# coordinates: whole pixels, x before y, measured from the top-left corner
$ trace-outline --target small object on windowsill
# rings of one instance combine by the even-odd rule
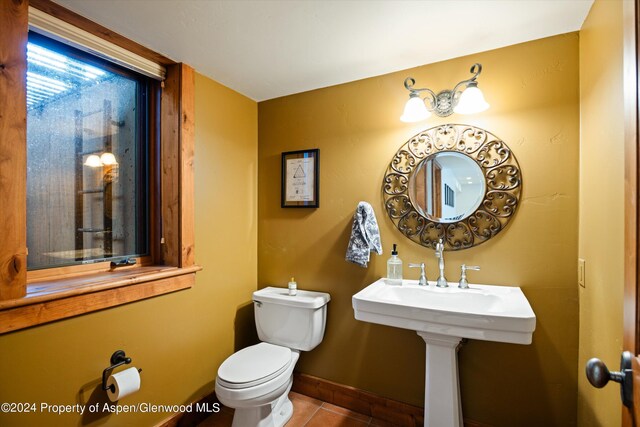
[[[132,266],[136,264],[136,260],[133,258],[125,258],[117,262],[112,261],[110,264],[110,268],[113,269],[120,267]]]

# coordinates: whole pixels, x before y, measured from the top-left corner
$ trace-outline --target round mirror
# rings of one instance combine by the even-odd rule
[[[519,203],[522,179],[518,162],[508,146],[500,139],[486,130],[466,125],[447,124],[428,129],[412,137],[396,152],[387,169],[382,188],[385,207],[390,218],[399,230],[408,238],[424,246],[435,248],[436,243],[442,238],[446,250],[457,250],[471,247],[487,241],[504,229],[516,210]]]
[[[471,158],[461,153],[455,152],[438,152],[421,161],[410,176],[409,185],[409,195],[412,203],[420,214],[432,221],[442,223],[453,223],[469,217],[478,208],[484,197],[485,187],[485,180],[480,166]]]

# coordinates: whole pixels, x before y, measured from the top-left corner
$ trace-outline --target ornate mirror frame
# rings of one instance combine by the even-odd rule
[[[427,129],[414,136],[401,146],[392,159],[385,173],[382,189],[384,206],[390,218],[402,234],[418,244],[435,249],[436,242],[442,238],[446,250],[457,250],[469,248],[485,242],[503,230],[513,216],[519,204],[522,187],[522,177],[518,163],[513,153],[504,141],[486,130],[468,125],[446,124]],[[456,222],[442,223],[433,221],[420,213],[412,203],[409,193],[409,185],[412,174],[423,160],[439,152],[453,152],[462,153],[476,162],[482,171],[485,179],[484,197],[478,208],[468,216]]]

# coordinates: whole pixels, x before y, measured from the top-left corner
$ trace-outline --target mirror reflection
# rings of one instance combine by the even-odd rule
[[[419,163],[410,177],[409,188],[409,194],[411,201],[420,214],[432,221],[442,223],[451,223],[459,221],[468,217],[478,208],[485,195],[485,179],[479,165],[471,158],[461,153],[444,151],[436,153],[431,155]]]

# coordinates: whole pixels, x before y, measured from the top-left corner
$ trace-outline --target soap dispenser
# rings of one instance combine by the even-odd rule
[[[391,256],[387,262],[387,284],[394,285],[402,285],[402,260],[398,257],[398,253],[396,248],[396,244],[393,244],[393,249],[391,253]]]

